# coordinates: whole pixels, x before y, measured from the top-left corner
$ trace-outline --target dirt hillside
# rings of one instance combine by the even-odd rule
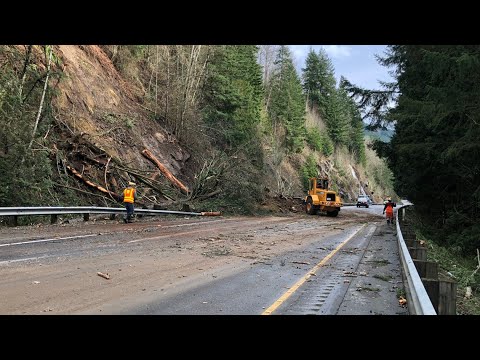
[[[63,126],[61,137],[64,141],[57,145],[66,157],[65,162],[70,164],[85,177],[91,179],[102,179],[108,158],[133,168],[153,171],[155,167],[140,154],[142,150],[149,149],[165,167],[180,179],[188,182],[188,176],[182,173],[186,161],[190,158],[190,154],[177,144],[176,138],[163,129],[142,106],[142,100],[128,83],[122,79],[110,60],[101,48],[95,45],[82,46],[60,45],[58,49],[63,67],[64,77],[58,86],[58,94],[54,100],[57,122]],[[117,185],[113,178],[113,183],[110,187]]]

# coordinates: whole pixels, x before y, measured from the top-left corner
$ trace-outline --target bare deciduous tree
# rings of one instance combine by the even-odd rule
[[[50,70],[51,62],[53,54],[53,46],[46,46],[45,49],[45,53],[48,58],[47,63],[47,67],[46,78],[39,106],[32,134],[32,138],[29,144],[28,149],[30,150],[34,140],[41,115],[43,107],[43,105],[46,93],[48,86],[48,82],[50,74]]]

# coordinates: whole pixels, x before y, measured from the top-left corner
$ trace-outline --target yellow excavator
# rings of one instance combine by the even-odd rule
[[[334,191],[328,189],[329,183],[328,178],[318,178],[314,177],[309,179],[309,187],[308,194],[305,198],[304,201],[306,213],[312,215],[317,214],[317,212],[321,212],[325,213],[329,216],[335,217],[339,214],[340,209],[343,204],[339,195]]]

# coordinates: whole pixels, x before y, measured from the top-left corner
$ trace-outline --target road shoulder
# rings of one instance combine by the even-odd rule
[[[361,260],[356,272],[347,277],[351,282],[341,306],[339,307],[338,315],[408,315],[408,311],[406,307],[401,307],[397,297],[403,293],[403,287],[401,269],[399,258],[398,245],[394,225],[388,225],[383,221],[378,223],[377,228]]]

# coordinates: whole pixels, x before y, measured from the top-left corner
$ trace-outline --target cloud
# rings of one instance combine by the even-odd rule
[[[297,58],[305,58],[311,46],[309,45],[290,45],[289,47],[291,51],[293,56]]]
[[[351,56],[351,49],[349,46],[339,45],[324,45],[323,47],[327,53],[327,54],[333,58],[338,58],[347,57]]]
[[[393,79],[388,73],[388,68],[381,66],[374,57],[374,54],[381,54],[385,51],[386,45],[289,45],[292,55],[295,67],[300,77],[305,66],[305,61],[308,53],[311,47],[317,53],[320,48],[323,48],[331,60],[334,67],[335,77],[338,83],[340,76],[345,76],[349,81],[358,86],[369,89],[379,89],[378,79],[389,82]]]

